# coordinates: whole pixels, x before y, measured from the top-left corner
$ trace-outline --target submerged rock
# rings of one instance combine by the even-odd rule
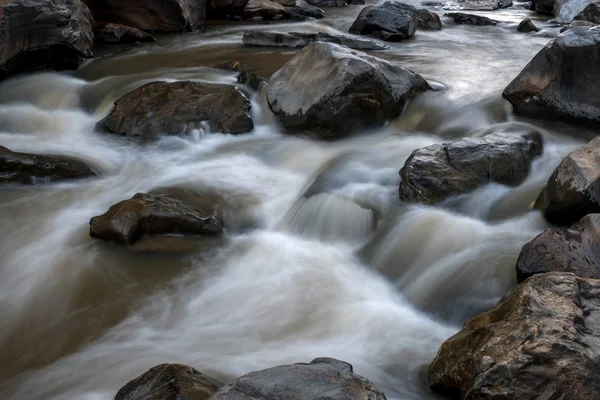
[[[35,0],[6,0],[0,2],[0,79],[16,74],[36,70],[52,69],[57,70],[76,69],[83,60],[92,56],[93,35],[91,25],[92,17],[87,7],[79,0],[57,0],[53,1]]]
[[[138,29],[118,24],[111,23],[104,26],[100,31],[96,33],[95,38],[96,41],[104,43],[125,43],[148,42],[154,42],[155,40],[153,36]]]
[[[586,21],[595,24],[600,24],[600,1],[589,4],[586,8],[577,15],[574,19],[580,21]]]
[[[511,186],[516,186],[523,182],[529,173],[531,163],[534,158],[542,154],[543,145],[541,135],[537,132],[530,134],[493,133],[479,138],[464,138],[447,144],[436,144],[415,150],[407,160],[400,172],[400,199],[404,201],[434,204],[442,201],[452,196],[467,193],[489,182],[495,182]]]
[[[443,343],[436,357],[429,367],[429,383],[432,389],[456,399],[468,400],[483,399],[506,400],[526,400],[553,399],[585,400],[600,398],[600,385],[596,377],[600,371],[600,312],[600,280],[583,278],[567,273],[550,273],[533,276],[508,293],[491,311],[479,315],[466,323],[461,331]]]
[[[596,67],[600,62],[600,26],[572,28],[559,35],[538,53],[518,76],[504,89],[503,96],[512,103],[516,114],[537,118],[557,119],[600,127],[600,91],[596,89],[600,78],[600,69]]]
[[[100,126],[107,131],[132,137],[150,137],[162,134],[171,135],[180,135],[200,126],[201,122],[206,121],[211,131],[216,132],[237,134],[252,131],[253,123],[249,115],[251,104],[247,97],[235,87],[227,85],[202,84],[189,81],[179,81],[177,82],[155,82],[144,85],[137,89],[128,93],[115,102],[115,106],[109,115],[99,122]]]
[[[417,9],[411,5],[394,1],[387,1],[380,6],[367,6],[361,11],[356,20],[348,31],[353,34],[370,35],[388,41],[396,42],[412,37],[416,30],[419,19]]]
[[[256,31],[245,31],[242,39],[244,44],[250,46],[290,47],[304,47],[310,43],[319,42],[326,42],[339,44],[351,48],[362,50],[382,50],[389,49],[389,46],[374,40],[362,39],[339,35],[333,35],[325,33],[306,33],[294,32],[284,33]]]
[[[424,30],[442,30],[442,24],[439,15],[434,12],[430,11],[426,9],[419,9],[418,12],[418,28]]]
[[[576,222],[588,214],[595,213],[600,213],[600,137],[597,137],[584,146],[572,152],[563,160],[552,174],[537,200],[534,207],[542,211],[546,219],[555,224],[567,226]]]
[[[447,13],[444,15],[453,19],[455,23],[460,24],[468,25],[485,26],[494,26],[501,22],[496,20],[481,16],[470,14],[454,12],[452,13]]]
[[[232,381],[223,387],[213,396],[211,400],[238,400],[242,399],[265,400],[275,399],[296,400],[312,399],[317,400],[385,400],[386,398],[383,392],[368,380],[354,373],[351,364],[330,358],[318,358],[309,363],[302,363],[275,367],[250,373]]]
[[[517,28],[518,31],[523,33],[538,32],[540,29],[535,25],[531,19],[523,19],[525,20],[521,21]]]
[[[559,272],[570,272],[581,277],[600,278],[600,214],[589,214],[568,229],[554,228],[547,229],[523,247],[518,259],[516,269],[519,282],[523,281],[532,275],[554,271]]]
[[[339,139],[361,130],[382,126],[385,121],[400,115],[407,101],[419,93],[430,90],[430,86],[421,76],[396,64],[331,43],[314,43],[307,46],[283,67],[272,76],[266,93],[269,107],[289,131],[298,132],[322,139]]]
[[[31,184],[84,178],[96,175],[87,165],[80,161],[58,156],[38,155],[14,152],[0,145],[0,183],[16,183]]]
[[[152,368],[148,371],[137,378],[128,383],[116,393],[114,400],[207,400],[224,384],[218,380],[208,375],[204,374],[189,366],[178,364],[162,364]]]
[[[111,23],[119,24],[143,30],[154,31],[179,32],[190,30],[202,29],[204,24],[206,5],[206,0],[120,0],[116,1],[98,0],[84,0],[92,12],[96,25],[101,26]]]

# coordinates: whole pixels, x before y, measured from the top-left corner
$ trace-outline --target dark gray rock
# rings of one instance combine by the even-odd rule
[[[325,12],[319,8],[313,7],[305,7],[293,6],[291,7],[285,7],[285,11],[289,14],[294,15],[301,17],[309,18],[320,19],[325,17]]]
[[[367,6],[361,11],[356,20],[348,31],[353,34],[370,35],[388,41],[394,42],[404,40],[412,37],[416,30],[419,18],[417,10],[414,6],[394,1],[387,1],[380,6]]]
[[[532,8],[536,13],[541,14],[553,15],[553,10],[555,3],[556,0],[532,0]]]
[[[400,172],[400,199],[404,201],[434,204],[442,201],[452,196],[467,193],[489,182],[495,182],[511,186],[518,186],[528,176],[532,160],[541,154],[543,147],[541,135],[537,133],[519,135],[506,133],[494,133],[478,138],[465,138],[446,144],[437,144],[415,150],[407,160]]]
[[[16,74],[36,70],[52,69],[57,70],[74,69],[78,67],[83,60],[92,56],[93,36],[91,23],[92,17],[86,5],[79,0],[5,0],[0,2],[0,79]]]
[[[561,27],[560,33],[562,33],[570,29],[578,27],[592,27],[598,25],[591,22],[579,20],[575,20],[568,25],[562,28]]]
[[[63,157],[56,156],[38,155],[14,152],[0,145],[0,183],[16,183],[31,184],[75,179],[79,179],[95,175],[93,171],[83,162]]]
[[[103,43],[118,43],[127,44],[139,42],[154,42],[155,40],[153,36],[135,28],[129,27],[123,25],[110,23],[106,25],[99,31],[95,34],[95,41]]]
[[[521,21],[517,28],[518,31],[523,33],[538,32],[540,29],[535,25],[531,19],[523,19],[525,20]]]
[[[255,31],[245,31],[242,39],[244,44],[250,46],[283,47],[294,47],[292,48],[304,47],[310,43],[321,42],[326,42],[339,44],[351,48],[361,50],[382,50],[389,49],[389,46],[374,40],[354,38],[349,36],[335,35],[324,33],[310,33],[290,32],[286,33]]]
[[[522,283],[502,298],[495,308],[468,321],[458,333],[443,343],[436,357],[429,367],[429,383],[432,389],[454,399],[469,400],[493,399],[498,400],[529,400],[552,399],[586,400],[600,398],[600,384],[597,379],[600,368],[600,286],[600,280],[579,277],[568,273],[549,273],[534,276]]]
[[[558,225],[568,226],[578,221],[586,215],[593,213],[600,213],[600,137],[597,137],[584,146],[570,153],[560,164],[552,174],[537,200],[534,207],[542,212],[547,220]]]
[[[547,229],[530,242],[524,245],[517,261],[516,269],[518,282],[521,282],[533,275],[549,272],[570,272],[581,277],[600,279],[600,214],[589,214],[568,229],[554,228]]]
[[[368,380],[354,373],[351,365],[342,361],[329,358],[318,358],[309,363],[286,365],[271,368],[247,374],[229,383],[218,391],[210,400],[273,400],[277,399],[294,400],[386,400],[384,393]]]
[[[595,24],[600,24],[600,2],[590,3],[584,10],[577,15],[574,19],[580,21],[586,21]]]
[[[219,18],[232,16],[240,14],[244,9],[248,2],[248,0],[207,0],[207,16],[210,18]]]
[[[201,84],[189,81],[169,82],[155,82],[147,84],[125,95],[115,102],[115,106],[109,115],[99,122],[100,126],[107,131],[132,137],[143,137],[150,138],[160,135],[179,135],[184,134],[203,121],[207,121],[211,131],[216,132],[237,134],[251,131],[254,127],[249,112],[251,105],[246,96],[235,87],[226,85],[217,85]]]
[[[258,91],[263,82],[264,83],[268,81],[260,77],[255,74],[246,72],[247,71],[242,71],[237,77],[237,82],[246,85],[255,91]]]
[[[557,119],[600,127],[600,91],[596,89],[600,78],[600,68],[595,67],[600,64],[600,26],[572,28],[559,35],[538,53],[524,69],[504,90],[503,96],[512,103],[517,114],[535,118]]]
[[[419,9],[418,12],[418,28],[424,30],[432,30],[430,31],[442,30],[442,24],[439,15],[434,12],[430,11],[426,9]]]
[[[344,0],[306,0],[307,3],[314,6],[319,7],[342,7],[347,5],[348,3]]]
[[[113,400],[207,400],[224,384],[211,376],[204,374],[189,366],[178,364],[162,364],[152,368],[120,389]]]
[[[289,62],[272,76],[266,93],[269,106],[287,130],[294,132],[300,132],[322,139],[338,139],[362,130],[382,126],[385,121],[397,117],[401,113],[406,103],[417,94],[431,89],[427,82],[419,75],[396,64],[331,43],[314,43],[307,46]]]
[[[482,16],[475,15],[471,14],[461,13],[447,13],[444,15],[453,19],[455,23],[463,25],[488,26],[496,26],[500,21],[495,20]]]

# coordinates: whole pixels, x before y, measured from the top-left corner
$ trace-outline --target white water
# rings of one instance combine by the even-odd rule
[[[157,46],[142,47],[129,54],[93,61],[72,75],[48,73],[10,80],[0,85],[0,144],[16,151],[73,156],[91,165],[101,177],[75,182],[33,187],[3,187],[0,199],[0,398],[8,400],[108,400],[128,381],[160,362],[181,362],[225,380],[261,368],[327,356],[352,362],[356,371],[379,384],[390,399],[436,399],[427,387],[424,371],[442,343],[469,317],[490,307],[514,284],[514,263],[522,245],[548,226],[537,212],[528,211],[552,170],[568,152],[585,142],[580,128],[556,124],[539,125],[545,139],[545,154],[535,161],[529,179],[517,188],[489,185],[440,207],[405,206],[397,199],[398,171],[413,149],[487,129],[526,129],[529,125],[506,123],[515,120],[499,92],[546,42],[552,30],[528,36],[516,33],[515,24],[529,12],[517,8],[494,15],[508,22],[500,28],[446,26],[443,32],[419,32],[413,41],[395,44],[392,51],[379,53],[449,87],[447,91],[427,94],[413,102],[402,117],[384,129],[336,143],[322,143],[283,135],[259,95],[253,102],[254,133],[238,136],[216,134],[182,138],[166,138],[155,144],[143,146],[94,130],[95,123],[109,110],[113,101],[127,91],[151,80],[191,79],[234,84],[234,74],[206,67],[239,58],[266,74],[275,70],[295,52],[240,48],[242,27],[214,27],[205,34],[163,39]],[[175,185],[214,191],[226,197],[233,210],[228,242],[206,254],[178,255],[138,254],[88,237],[88,220],[137,192]],[[337,17],[315,22],[271,26],[275,30],[345,31],[361,7],[354,6],[333,12]]]

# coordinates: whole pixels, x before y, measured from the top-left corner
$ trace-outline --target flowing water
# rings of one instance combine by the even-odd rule
[[[208,24],[207,33],[164,36],[155,44],[95,59],[71,74],[45,73],[11,79],[0,84],[0,144],[16,151],[67,155],[85,161],[99,173],[100,178],[31,187],[3,187],[0,199],[0,398],[7,400],[109,400],[124,383],[159,363],[181,361],[224,380],[258,369],[330,356],[351,362],[357,372],[375,381],[391,399],[435,399],[426,384],[426,367],[443,341],[459,329],[464,320],[490,307],[515,284],[514,265],[521,246],[548,226],[538,212],[531,212],[531,205],[554,168],[568,152],[585,142],[592,133],[574,126],[515,119],[500,92],[558,30],[540,21],[543,32],[527,35],[516,33],[516,24],[531,13],[519,5],[492,15],[505,22],[499,27],[472,27],[447,24],[442,32],[418,32],[414,40],[393,44],[392,50],[376,53],[421,73],[426,79],[445,85],[446,91],[424,94],[411,103],[402,117],[382,129],[330,144],[284,135],[267,108],[263,91],[252,98],[255,129],[251,134],[235,136],[196,131],[186,138],[169,137],[145,146],[94,130],[96,122],[108,113],[115,98],[149,81],[186,79],[235,84],[235,74],[209,66],[236,59],[266,78],[292,57],[297,51],[242,47],[241,34],[248,27],[277,31],[346,32],[362,6],[328,10],[329,18],[308,22],[259,25],[247,23]],[[492,184],[436,207],[402,205],[398,199],[398,171],[413,150],[434,143],[497,130],[525,131],[542,130],[546,152],[535,161],[529,178],[516,189]],[[212,191],[228,199],[235,209],[226,241],[204,253],[170,254],[135,253],[88,237],[88,220],[113,204],[138,192],[173,185]]]

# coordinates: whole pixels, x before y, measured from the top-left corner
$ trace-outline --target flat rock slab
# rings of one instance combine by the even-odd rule
[[[210,400],[272,400],[276,399],[295,400],[386,400],[385,396],[381,390],[368,380],[354,373],[351,364],[330,358],[318,358],[307,364],[284,365],[250,373],[233,381],[222,387]]]
[[[453,19],[455,23],[463,25],[488,26],[495,26],[501,22],[496,20],[495,20],[482,16],[470,14],[462,13],[446,13],[445,16]]]
[[[551,399],[587,400],[600,398],[600,384],[597,377],[600,372],[600,280],[579,277],[566,273],[547,273],[533,276],[508,293],[491,311],[479,315],[466,323],[461,331],[443,343],[437,355],[429,367],[429,383],[432,389],[453,399],[470,400],[492,399],[497,400],[530,400]]]
[[[38,155],[14,152],[4,147],[0,146],[0,183],[16,183],[31,184],[66,180],[79,179],[96,175],[87,165],[80,161],[74,160],[64,157],[56,156]]]
[[[389,49],[390,47],[378,41],[324,33],[303,33],[295,32],[283,33],[255,31],[245,31],[242,39],[244,44],[250,46],[283,47],[301,48],[306,46],[311,43],[322,42],[334,43],[358,50],[382,50]]]
[[[201,126],[202,121],[206,122],[212,132],[229,133],[236,134],[248,132],[253,129],[253,123],[249,115],[251,104],[247,97],[234,86],[201,84],[189,81],[169,82],[157,82],[149,83],[125,95],[115,102],[115,106],[108,116],[98,123],[106,131],[132,137],[154,137],[160,135],[181,135]]]

